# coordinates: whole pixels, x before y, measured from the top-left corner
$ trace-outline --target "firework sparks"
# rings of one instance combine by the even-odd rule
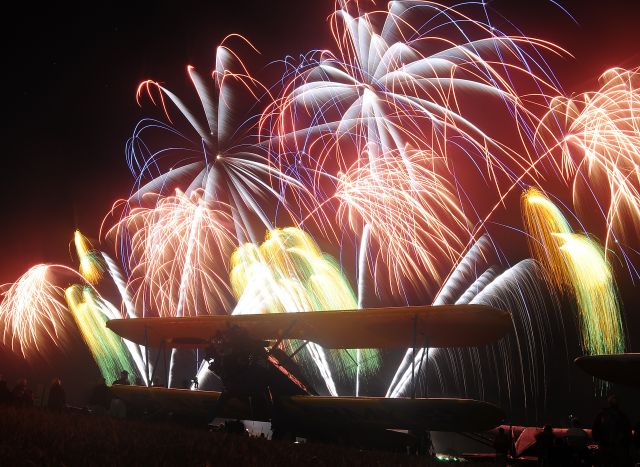
[[[583,349],[587,352],[593,354],[611,354],[624,352],[625,348],[624,335],[620,312],[620,306],[611,268],[605,257],[602,247],[596,242],[581,234],[555,234],[560,240],[559,249],[566,260],[566,265],[578,305],[581,326],[582,342]]]
[[[640,173],[638,169],[640,160],[640,68],[629,70],[615,68],[607,71],[600,78],[601,87],[596,91],[584,93],[574,98],[556,97],[551,103],[549,112],[538,129],[538,134],[542,140],[551,140],[550,153],[556,157],[552,158],[562,176],[573,184],[574,204],[579,201],[581,194],[581,184],[586,183],[603,213],[606,222],[607,234],[605,241],[605,252],[614,234],[622,235],[625,219],[630,219],[638,225],[640,221]],[[599,195],[598,187],[604,187],[607,195]],[[559,149],[561,156],[556,156]]]
[[[142,120],[127,145],[128,163],[137,180],[136,185],[140,186],[145,179],[152,178],[131,197],[132,202],[145,194],[154,192],[163,194],[165,190],[180,188],[189,196],[193,190],[202,189],[206,202],[219,201],[230,206],[229,210],[236,225],[236,234],[240,241],[257,241],[251,221],[255,215],[266,228],[273,228],[272,223],[259,201],[267,197],[286,207],[284,196],[272,187],[272,179],[301,191],[305,188],[295,179],[277,170],[250,133],[256,118],[240,121],[238,106],[244,102],[237,95],[243,91],[254,101],[260,101],[262,95],[269,97],[268,91],[252,76],[238,54],[225,44],[235,38],[257,51],[247,40],[233,33],[225,39],[216,51],[216,63],[210,83],[190,65],[188,71],[206,118],[204,122],[173,93],[154,81],[144,81],[138,88],[138,101],[146,93],[155,104],[161,105],[171,123],[168,103],[172,103],[189,125],[191,132],[195,131],[194,137],[184,135],[172,125],[152,120]],[[166,134],[158,141],[165,141],[167,136],[177,140],[174,147],[158,146],[146,135],[160,130]],[[177,165],[166,166],[176,161]]]
[[[516,264],[499,275],[490,267],[475,280],[465,292],[467,303],[488,305],[511,310],[514,332],[499,343],[481,348],[457,349],[416,349],[414,364],[417,376],[422,370],[422,377],[415,379],[429,385],[434,390],[437,381],[442,389],[450,387],[482,399],[490,397],[511,405],[514,400],[518,400],[526,407],[535,407],[541,395],[545,395],[549,385],[546,369],[551,355],[549,349],[555,326],[561,327],[559,307],[551,295],[551,304],[546,297],[550,297],[550,290],[544,273],[534,260],[528,259]],[[387,392],[387,397],[398,397],[408,393],[412,377],[411,364],[400,368]],[[430,366],[426,375],[427,359]],[[468,262],[473,260],[472,255],[467,257]],[[468,292],[475,289],[477,293]]]
[[[65,290],[65,298],[80,332],[83,340],[89,349],[104,378],[108,380],[118,374],[123,370],[127,370],[132,375],[139,374],[146,379],[144,372],[139,370],[145,368],[138,352],[134,354],[139,373],[134,371],[134,365],[130,358],[130,355],[121,338],[105,327],[106,320],[116,317],[118,313],[116,309],[99,297],[95,297],[95,292],[89,287],[74,285]],[[135,345],[129,346],[135,350]]]
[[[523,36],[509,36],[456,10],[429,1],[408,3],[391,1],[388,11],[377,11],[354,17],[342,8],[332,16],[331,27],[337,52],[321,51],[312,53],[289,73],[283,94],[263,115],[261,125],[271,131],[267,138],[279,155],[277,164],[307,180],[319,197],[326,189],[326,177],[338,180],[339,201],[349,203],[349,213],[375,214],[373,221],[387,220],[380,226],[371,225],[373,237],[391,226],[393,242],[380,241],[391,271],[390,278],[397,283],[401,274],[407,274],[410,282],[440,284],[440,273],[434,266],[434,256],[442,253],[446,259],[458,259],[470,242],[465,217],[452,193],[462,194],[465,190],[452,175],[454,162],[450,156],[452,151],[475,165],[485,180],[492,181],[500,193],[504,182],[509,190],[524,172],[530,174],[534,158],[530,153],[530,137],[538,121],[527,109],[513,84],[515,74],[539,89],[556,90],[548,76],[538,49],[555,52],[560,50],[551,44]],[[486,99],[506,112],[522,142],[517,150],[494,138],[476,122],[463,97],[467,93],[474,94],[474,100]],[[354,187],[362,191],[387,188],[401,174],[403,183],[410,183],[412,199],[405,193],[403,203],[423,219],[409,219],[407,209],[400,215],[394,210],[347,193],[359,176],[363,183]],[[426,219],[436,222],[428,223],[432,240],[420,238]],[[399,246],[408,238],[414,238],[423,245]],[[433,210],[421,201],[437,201]],[[407,251],[417,258],[413,264],[407,258]],[[437,176],[432,163],[437,160],[440,166]],[[414,28],[415,18],[421,18],[422,26]],[[432,35],[436,28],[444,37]],[[426,158],[418,163],[416,153]],[[361,221],[361,229],[370,224]],[[359,200],[367,204],[357,207]]]
[[[433,138],[441,142],[448,137],[463,137],[480,149],[491,173],[495,164],[500,165],[491,153],[509,153],[512,158],[518,156],[486,134],[464,114],[456,89],[468,89],[497,98],[510,105],[517,120],[530,117],[505,72],[519,73],[538,84],[552,90],[556,89],[534,73],[534,69],[542,71],[545,67],[535,62],[523,62],[523,57],[537,55],[524,53],[521,47],[525,46],[560,52],[553,44],[523,36],[509,36],[452,8],[445,8],[433,2],[391,2],[388,11],[375,11],[355,18],[341,8],[332,16],[331,29],[338,52],[322,51],[313,54],[296,70],[283,95],[263,117],[263,124],[273,121],[280,142],[299,137],[306,145],[297,152],[310,146],[323,144],[323,140],[308,139],[318,133],[333,132],[337,139],[346,137],[354,140],[361,151],[367,144],[375,144],[381,155],[390,150],[402,150],[407,143],[420,148],[433,146]],[[450,31],[453,38],[439,37],[429,34],[426,27],[413,28],[413,17],[418,17],[432,28]],[[301,131],[297,122],[305,113],[310,114],[312,125]],[[324,159],[340,146],[329,142],[319,156]],[[426,125],[434,130],[428,135],[418,129]],[[343,162],[345,154],[338,153],[338,161]],[[501,57],[499,62],[492,59],[497,54]],[[483,38],[470,41],[474,35]],[[380,28],[373,25],[382,22]]]
[[[0,326],[2,330],[3,343],[15,351],[19,351],[25,358],[37,355],[46,356],[46,352],[50,346],[64,349],[69,342],[70,332],[69,326],[70,322],[68,310],[64,302],[64,291],[60,286],[56,285],[55,278],[56,273],[63,273],[77,278],[78,274],[73,269],[60,265],[39,264],[31,268],[26,272],[14,283],[8,289],[3,295],[4,299],[0,305]]]
[[[395,278],[397,290],[401,289],[401,278],[408,278],[416,288],[440,285],[440,274],[447,261],[451,265],[458,257],[459,253],[470,234],[467,227],[466,218],[450,185],[437,169],[440,159],[429,151],[407,150],[405,158],[395,154],[388,158],[377,158],[366,164],[359,160],[345,173],[340,174],[336,196],[341,202],[339,214],[346,218],[349,225],[357,232],[364,225],[369,225],[371,234],[381,247],[379,255],[383,255],[383,262],[389,266],[391,278]]]
[[[619,302],[611,268],[605,257],[604,251],[598,243],[581,234],[575,234],[562,213],[543,193],[536,189],[530,189],[522,196],[522,209],[525,226],[530,234],[529,244],[533,255],[549,273],[550,279],[557,289],[576,299],[581,327],[583,349],[589,353],[618,353],[624,350],[624,335],[622,327]]]
[[[541,262],[547,270],[556,288],[567,290],[567,287],[571,287],[571,282],[562,252],[558,248],[557,234],[568,234],[572,232],[572,228],[560,210],[546,195],[536,188],[530,188],[522,195],[521,202],[522,214],[524,226],[529,235],[528,240],[529,246],[532,256]]]
[[[355,294],[333,258],[321,252],[317,244],[308,234],[297,228],[287,228],[270,231],[262,245],[247,244],[240,247],[232,256],[231,283],[238,302],[233,314],[254,313],[258,310],[264,313],[318,311],[353,309],[357,307]],[[364,377],[374,374],[379,364],[378,352],[371,350],[363,350],[359,360],[356,351],[332,351],[326,356],[324,349],[310,342],[307,346],[309,355],[318,369],[330,392],[338,394],[330,367],[338,367],[340,376],[346,380],[357,380],[358,372]],[[304,359],[305,354],[301,352],[295,356]]]
[[[466,253],[446,280],[433,301],[432,305],[436,306],[454,303],[465,290],[470,281],[476,283],[479,272],[486,267],[487,257],[491,248],[491,244],[487,236],[482,236]],[[411,379],[412,363],[419,373],[428,349],[423,348],[418,350],[410,348],[406,350],[405,354],[387,390],[387,397],[395,397],[403,392]],[[433,358],[433,352],[427,358]]]
[[[76,230],[74,234],[74,243],[80,264],[79,269],[81,275],[90,283],[94,285],[100,281],[104,272],[104,267],[102,263],[100,253],[92,248],[92,246],[88,240],[81,234],[79,230]]]
[[[118,238],[127,237],[131,247],[128,263],[131,272],[127,286],[131,293],[133,303],[143,316],[156,313],[160,316],[190,316],[198,314],[215,314],[226,313],[230,306],[230,291],[227,281],[228,258],[237,244],[233,219],[228,213],[228,206],[206,201],[204,190],[198,189],[188,195],[179,191],[173,196],[162,197],[148,193],[144,198],[152,207],[138,207],[133,209],[110,230]]]

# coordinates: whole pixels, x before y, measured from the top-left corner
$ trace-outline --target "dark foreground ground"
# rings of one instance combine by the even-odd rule
[[[109,466],[171,466],[175,465],[198,466],[327,466],[410,466],[442,465],[436,461],[431,463],[426,459],[382,452],[362,452],[354,449],[318,444],[295,444],[217,432],[210,432],[177,426],[172,424],[122,420],[76,412],[56,413],[34,408],[0,407],[0,466],[30,466],[35,465],[68,466],[100,465]]]

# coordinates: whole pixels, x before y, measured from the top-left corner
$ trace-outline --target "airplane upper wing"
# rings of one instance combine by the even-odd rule
[[[508,312],[484,305],[448,305],[440,306],[393,307],[338,311],[183,317],[120,319],[107,321],[107,327],[124,338],[139,344],[158,348],[163,342],[171,347],[206,347],[217,335],[233,327],[241,328],[250,338],[258,340],[291,339],[309,340],[327,348],[341,349],[353,348],[461,347],[482,345],[497,341],[511,329],[511,318]]]

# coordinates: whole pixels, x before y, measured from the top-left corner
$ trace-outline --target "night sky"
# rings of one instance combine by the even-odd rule
[[[192,64],[202,71],[212,68],[215,47],[228,33],[240,33],[252,41],[263,54],[251,57],[253,74],[269,83],[279,65],[268,64],[287,55],[297,56],[311,49],[332,46],[326,18],[333,10],[333,1],[268,0],[236,2],[159,2],[141,5],[90,4],[85,10],[52,4],[36,9],[24,1],[1,28],[4,66],[2,91],[3,111],[0,193],[2,213],[0,284],[14,281],[31,266],[40,262],[72,264],[68,246],[76,227],[95,242],[101,222],[115,200],[127,196],[134,181],[125,163],[124,145],[137,121],[151,113],[158,115],[150,104],[141,109],[135,102],[135,88],[144,79],[156,79],[181,96],[192,92],[185,65]],[[567,94],[593,90],[602,71],[612,66],[639,67],[638,30],[640,7],[636,2],[579,0],[561,2],[575,17],[577,24],[552,3],[544,0],[508,1],[489,2],[528,35],[550,40],[571,52],[576,58],[554,59],[551,64]],[[628,316],[635,313],[637,291],[626,277],[619,277]],[[637,332],[630,349],[640,351],[640,336]],[[87,356],[79,356],[78,368],[88,362]],[[628,321],[635,328],[638,319]]]

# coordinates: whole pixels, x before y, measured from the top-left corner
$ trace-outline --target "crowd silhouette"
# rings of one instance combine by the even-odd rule
[[[128,420],[124,402],[113,397],[104,379],[97,380],[84,407],[69,407],[67,403],[63,382],[58,378],[52,380],[45,397],[36,401],[26,379],[19,379],[11,389],[0,374],[0,460],[2,465],[85,465],[90,458],[92,465],[225,465],[229,464],[269,466],[303,463],[313,465],[435,465],[435,457],[414,454],[362,451],[334,445],[330,447],[313,443],[298,444],[268,440],[263,432],[257,437],[251,437],[241,421],[229,421],[205,430],[154,420]],[[516,464],[527,456],[542,466],[586,466],[619,467],[640,465],[640,421],[633,426],[612,394],[595,418],[591,429],[585,428],[577,417],[570,417],[568,429],[554,429],[550,424],[535,430],[534,443],[524,456],[517,452],[514,432],[503,426],[494,431],[493,445],[496,455],[492,463],[503,466]],[[112,384],[130,384],[125,371]],[[477,465],[472,462],[464,465]]]

